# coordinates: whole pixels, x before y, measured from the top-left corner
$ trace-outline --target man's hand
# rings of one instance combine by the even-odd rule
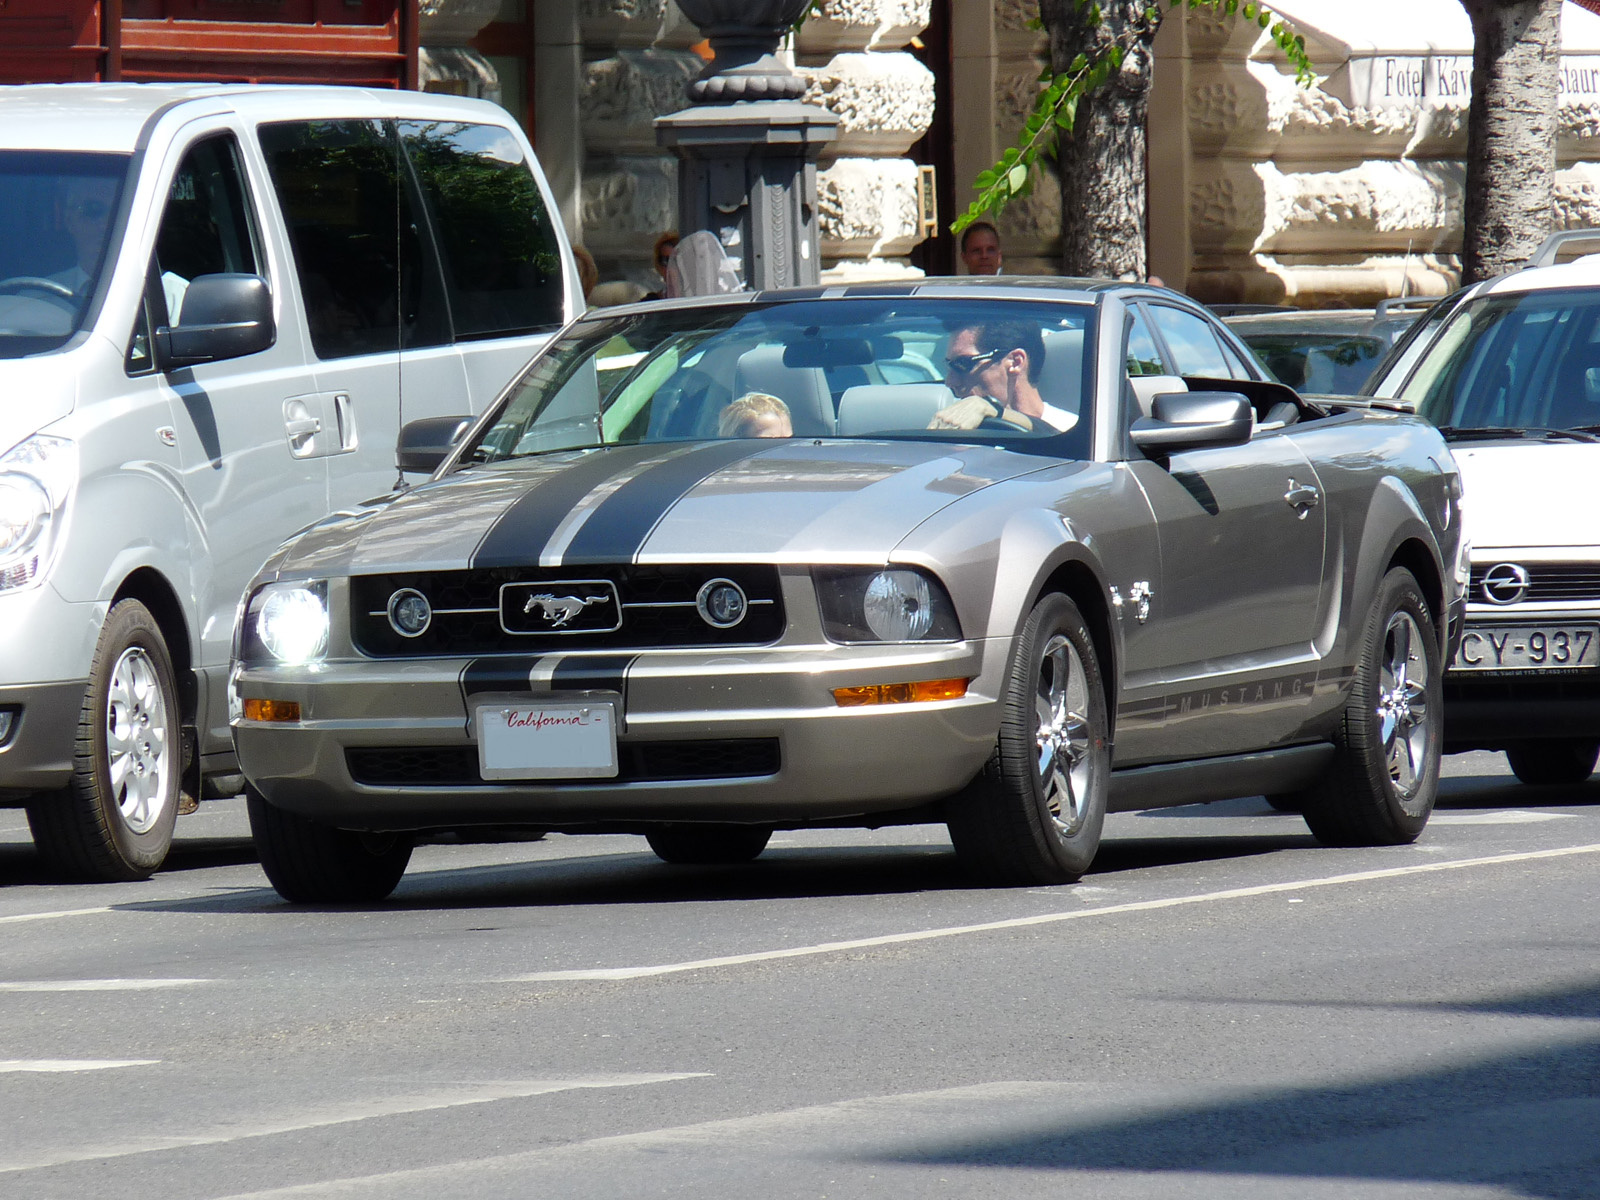
[[[1032,421],[1026,415],[1007,408],[992,398],[981,396],[969,396],[937,412],[929,424],[928,429],[946,429],[967,430],[976,429],[986,420],[1002,419],[1025,431],[1032,429]]]

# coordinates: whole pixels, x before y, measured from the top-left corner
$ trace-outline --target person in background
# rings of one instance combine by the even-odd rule
[[[586,305],[590,304],[591,296],[599,280],[598,267],[592,255],[582,245],[574,245],[572,248],[577,264],[583,297]]]
[[[646,293],[643,299],[657,299],[674,295],[672,276],[668,269],[672,255],[678,245],[679,235],[674,231],[668,231],[659,235],[655,240],[653,247],[653,266],[663,281],[660,289]]]
[[[783,400],[765,393],[751,392],[730,403],[719,416],[718,435],[724,438],[787,438],[793,436],[790,412]]]
[[[985,221],[976,221],[963,231],[960,242],[960,255],[968,272],[973,275],[998,275],[1001,271],[1002,257],[998,232],[994,225]]]

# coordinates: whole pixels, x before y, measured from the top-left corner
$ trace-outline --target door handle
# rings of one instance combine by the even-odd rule
[[[322,423],[318,417],[291,418],[285,421],[285,430],[290,438],[313,436],[322,432]]]
[[[1303,520],[1312,508],[1320,502],[1320,491],[1314,486],[1296,483],[1291,477],[1288,482],[1290,488],[1284,495],[1285,502],[1295,509],[1299,518]]]

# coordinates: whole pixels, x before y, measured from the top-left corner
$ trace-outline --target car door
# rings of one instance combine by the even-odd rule
[[[263,181],[250,175],[237,128],[221,117],[187,126],[163,167],[166,198],[148,271],[146,318],[156,328],[178,317],[189,280],[201,275],[234,271],[262,275],[279,298],[277,340],[269,350],[239,358],[150,374],[170,401],[182,489],[198,527],[190,563],[200,656],[195,670],[211,677],[209,715],[202,718],[202,750],[229,744],[224,689],[236,605],[249,579],[283,538],[327,511],[327,472],[319,438],[297,423],[305,394],[313,390],[301,326],[281,301],[281,286],[290,266],[264,236],[260,202]],[[138,336],[129,368],[154,359],[140,357]]]
[[[1178,759],[1256,749],[1293,735],[1316,680],[1316,641],[1323,592],[1326,510],[1317,473],[1293,440],[1278,430],[1256,430],[1243,445],[1203,448],[1156,460],[1135,454],[1129,464],[1156,517],[1161,555],[1161,578],[1149,600],[1150,650],[1165,666],[1167,719],[1162,739],[1165,752]],[[1147,307],[1171,374],[1225,379],[1236,373],[1202,316],[1174,306],[1152,304]]]
[[[383,119],[328,119],[262,123],[256,132],[293,253],[299,291],[315,365],[316,388],[301,419],[326,435],[331,508],[344,507],[390,490],[399,479],[394,458],[399,427],[406,420],[471,411],[462,360],[452,342],[449,309],[440,275],[439,257],[401,152],[395,121]]]

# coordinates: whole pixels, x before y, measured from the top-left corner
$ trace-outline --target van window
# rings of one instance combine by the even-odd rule
[[[559,246],[553,223],[519,144],[509,130],[496,126],[433,121],[401,121],[400,133],[438,232],[455,334],[460,339],[517,333],[560,326],[564,317]]]
[[[122,187],[131,160],[125,155],[8,150],[0,152],[0,358],[15,358],[57,349],[88,322],[111,245]]]
[[[223,135],[200,141],[187,152],[171,181],[157,237],[153,269],[159,278],[169,323],[177,324],[181,314],[181,303],[189,282],[201,275],[220,273],[260,274],[257,251],[258,239],[236,143],[231,136]]]
[[[288,229],[314,351],[321,360],[446,343],[450,340],[445,298],[436,270],[431,266],[432,248],[424,245],[412,189],[407,184],[393,122],[373,120],[270,123],[259,127],[260,141]]]

